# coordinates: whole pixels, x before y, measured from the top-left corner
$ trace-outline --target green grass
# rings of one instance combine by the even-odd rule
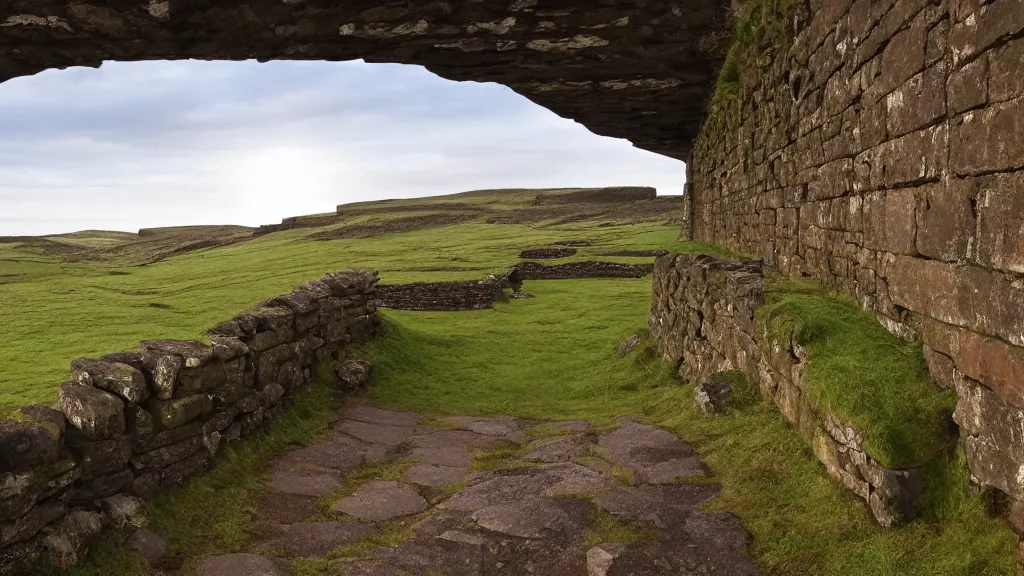
[[[809,358],[806,369],[804,394],[820,412],[831,411],[865,435],[866,452],[888,468],[917,467],[950,448],[953,441],[950,426],[957,395],[951,390],[939,391],[933,383],[920,351],[920,345],[906,342],[886,331],[873,316],[860,310],[852,299],[827,292],[815,284],[789,281],[777,283],[766,293],[766,303],[757,312],[757,323],[780,342],[794,341],[806,349]]]
[[[645,223],[613,228],[596,228],[593,222],[551,228],[475,223],[366,239],[311,242],[304,237],[314,229],[296,230],[269,235],[241,244],[189,253],[146,266],[122,267],[98,263],[70,263],[21,251],[8,244],[0,244],[0,325],[4,326],[4,345],[0,349],[0,415],[26,403],[54,401],[59,384],[68,378],[71,359],[134,348],[145,338],[200,338],[207,328],[264,299],[291,290],[295,285],[331,271],[349,267],[372,267],[382,271],[382,282],[398,283],[431,280],[476,279],[487,273],[504,271],[517,261],[521,247],[560,240],[587,238],[600,244],[582,249],[574,259],[590,259],[595,252],[619,249],[704,249],[708,247],[679,243],[677,229],[661,223]],[[605,260],[636,262],[644,259],[601,257]]]

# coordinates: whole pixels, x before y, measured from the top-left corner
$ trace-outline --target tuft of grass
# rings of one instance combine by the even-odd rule
[[[885,466],[892,468],[915,468],[950,448],[954,440],[951,427],[956,398],[954,390],[941,391],[934,386],[918,344],[905,342],[881,327],[873,316],[861,310],[851,298],[830,293],[810,282],[785,281],[773,283],[766,294],[766,304],[756,312],[758,326],[779,342],[786,343],[792,341],[806,349],[808,358],[805,376],[806,396],[822,411],[831,411],[865,435],[865,451]]]
[[[476,471],[490,471],[506,467],[512,464],[520,456],[526,452],[526,447],[508,441],[504,441],[490,450],[480,450],[475,453],[472,465],[472,469]],[[519,463],[523,465],[527,465],[527,463]]]
[[[587,530],[587,536],[583,543],[584,550],[601,543],[610,544],[637,544],[657,540],[660,536],[659,531],[652,526],[644,523],[625,521],[597,507],[593,506]]]

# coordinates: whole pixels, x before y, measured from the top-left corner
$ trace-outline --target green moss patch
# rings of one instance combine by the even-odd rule
[[[793,341],[806,349],[808,357],[805,376],[806,393],[821,412],[830,411],[863,434],[867,453],[889,468],[908,468],[922,465],[952,445],[951,418],[956,399],[954,391],[941,391],[934,386],[922,356],[920,344],[905,342],[884,329],[871,314],[861,311],[852,299],[830,293],[809,282],[776,282],[766,293],[766,304],[756,312],[758,325],[781,343]]]

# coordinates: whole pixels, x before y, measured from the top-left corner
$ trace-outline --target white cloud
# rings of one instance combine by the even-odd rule
[[[181,62],[108,63],[98,69],[74,68],[0,83],[0,235],[53,233],[88,228],[133,230],[143,227],[206,223],[265,224],[293,215],[332,211],[336,204],[363,200],[434,195],[481,188],[634,185],[652,185],[662,193],[681,194],[685,168],[680,162],[633,148],[627,141],[599,137],[497,84],[448,82],[419,67],[355,62]]]

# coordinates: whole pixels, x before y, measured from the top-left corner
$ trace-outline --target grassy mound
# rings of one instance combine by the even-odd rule
[[[778,282],[767,291],[765,305],[757,311],[757,322],[779,341],[788,342],[792,340],[807,349],[808,359],[805,376],[806,393],[818,410],[833,412],[864,435],[864,446],[869,455],[889,468],[911,468],[925,463],[952,445],[951,419],[956,400],[955,391],[939,391],[932,382],[918,344],[908,343],[886,331],[871,314],[861,311],[852,299],[827,292],[812,282]]]

